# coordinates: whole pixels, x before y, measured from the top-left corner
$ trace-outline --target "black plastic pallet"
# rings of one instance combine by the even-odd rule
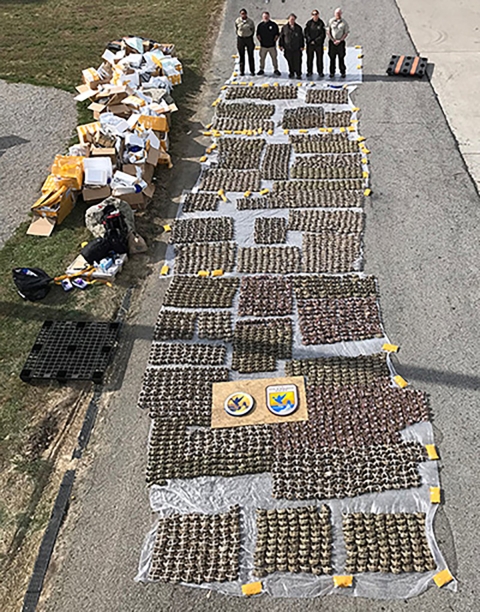
[[[397,76],[423,77],[427,69],[428,59],[417,56],[393,55],[390,61],[386,71],[388,75]]]
[[[20,374],[20,378],[25,382],[30,382],[34,380],[56,380],[60,382],[65,382],[69,380],[91,380],[97,384],[101,384],[117,340],[121,324],[117,322],[61,321],[45,321],[27,360]]]

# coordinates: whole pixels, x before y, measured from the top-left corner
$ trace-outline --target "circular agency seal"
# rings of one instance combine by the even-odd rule
[[[224,408],[227,413],[232,416],[239,417],[244,416],[251,412],[254,407],[255,402],[253,397],[249,394],[244,392],[239,391],[231,394],[226,399],[224,403]]]

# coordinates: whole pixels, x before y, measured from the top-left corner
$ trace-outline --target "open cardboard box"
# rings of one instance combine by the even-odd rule
[[[51,235],[56,224],[61,224],[66,217],[72,210],[76,200],[76,192],[64,185],[56,190],[43,193],[42,195],[32,207],[33,219],[27,231],[28,235],[42,236],[47,237]]]

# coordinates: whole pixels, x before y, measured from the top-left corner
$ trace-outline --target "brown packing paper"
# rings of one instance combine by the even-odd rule
[[[211,426],[213,428],[238,427],[236,426],[305,421],[308,419],[304,377],[293,377],[270,378],[264,379],[248,379],[218,383],[213,383],[212,413]],[[288,416],[277,416],[269,411],[266,401],[266,390],[269,385],[286,385],[291,384],[296,385],[298,393],[298,409]],[[225,399],[231,394],[240,391],[250,394],[255,399],[255,405],[252,411],[244,416],[230,416],[224,408]]]

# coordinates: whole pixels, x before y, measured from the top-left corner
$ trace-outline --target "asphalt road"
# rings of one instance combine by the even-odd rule
[[[282,611],[339,610],[345,611],[414,610],[418,612],[477,610],[480,592],[476,568],[480,544],[477,496],[479,476],[476,444],[479,430],[479,363],[475,317],[479,302],[480,255],[478,250],[479,198],[429,81],[394,80],[384,74],[391,53],[412,53],[414,49],[396,5],[392,0],[350,1],[345,6],[345,16],[352,28],[350,43],[364,45],[365,83],[356,91],[355,100],[362,110],[360,126],[369,146],[374,193],[367,204],[366,271],[379,276],[384,321],[390,338],[401,346],[399,370],[414,386],[428,390],[431,399],[445,501],[436,518],[436,537],[451,569],[460,582],[458,594],[432,588],[418,598],[407,601],[377,601],[333,596],[318,600],[281,600],[265,597],[249,600],[225,597],[199,589],[157,584],[141,585],[134,582],[141,544],[153,521],[143,480],[149,418],[135,407],[153,327],[164,289],[163,282],[152,276],[145,288],[138,312],[131,319],[125,351],[132,351],[120,389],[112,388],[109,403],[102,410],[87,458],[81,466],[72,506],[54,557],[47,590],[51,597],[41,607],[52,612],[221,610]],[[230,72],[234,44],[232,22],[240,3],[227,0],[226,26],[221,29],[195,122],[208,121],[219,85]],[[176,166],[168,189],[173,198],[194,182],[198,166],[188,158],[200,154],[193,132],[182,144],[186,159]],[[294,5],[272,0],[267,6],[274,17],[284,17]],[[303,2],[294,4],[301,23],[305,22],[311,7]],[[256,20],[266,4],[244,3]]]

